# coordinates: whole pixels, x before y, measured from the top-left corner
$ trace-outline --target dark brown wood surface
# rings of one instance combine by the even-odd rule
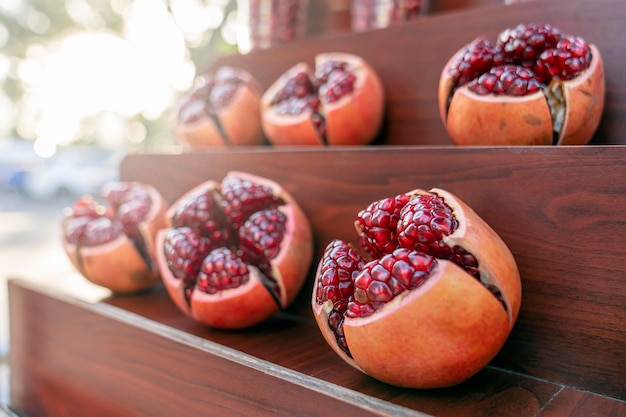
[[[126,297],[112,297],[99,303],[89,303],[15,278],[8,283],[11,302],[11,407],[22,416],[56,416],[125,417],[155,415],[216,416],[327,416],[342,415],[412,417],[514,416],[518,417],[563,416],[580,417],[593,415],[620,416],[626,411],[626,402],[490,366],[466,382],[450,389],[422,391],[395,388],[378,382],[345,365],[327,346],[313,323],[286,314],[278,315],[262,325],[244,332],[223,332],[207,329],[184,317],[169,300],[163,289]]]
[[[228,170],[244,170],[279,181],[299,201],[312,224],[316,241],[316,259],[320,259],[323,248],[334,237],[357,243],[352,224],[358,211],[373,201],[413,189],[439,187],[454,193],[469,205],[498,232],[514,253],[523,281],[523,304],[516,328],[496,363],[508,369],[626,399],[626,366],[615,366],[626,362],[626,224],[623,217],[626,206],[626,146],[585,146],[564,148],[542,147],[520,148],[401,148],[391,147],[333,150],[273,150],[250,152],[213,152],[179,155],[129,156],[122,167],[122,177],[154,183],[170,201],[187,189],[206,179],[221,179]],[[295,308],[305,307],[303,314],[308,314],[307,294]]]
[[[626,146],[588,146],[561,148],[407,148],[395,147],[350,149],[225,151],[175,155],[131,155],[122,163],[121,178],[154,184],[171,203],[186,190],[208,179],[219,179],[229,170],[243,170],[278,180],[299,201],[314,227],[317,259],[324,245],[333,237],[355,240],[352,224],[356,212],[370,201],[414,188],[441,187],[453,192],[478,212],[502,237],[513,252],[521,272],[524,292],[519,321],[503,350],[488,368],[456,388],[430,391],[404,390],[379,383],[346,365],[327,347],[309,313],[310,280],[300,298],[285,312],[255,328],[239,332],[223,332],[207,329],[184,316],[171,302],[163,288],[135,296],[109,298],[96,303],[55,295],[16,281],[11,284],[11,402],[27,415],[78,415],[81,408],[93,416],[148,415],[172,402],[198,416],[203,407],[221,407],[214,415],[243,413],[252,409],[271,415],[289,415],[288,410],[298,406],[299,415],[320,415],[365,401],[385,415],[422,412],[438,416],[489,415],[550,416],[622,415],[626,410],[626,315],[626,225],[623,214],[626,204]],[[288,392],[278,398],[267,393]]]
[[[464,9],[456,1],[446,7],[459,7],[451,11],[435,13],[425,18],[379,30],[356,34],[347,33],[319,36],[270,49],[243,55],[220,57],[211,63],[210,68],[225,65],[238,66],[249,70],[266,89],[284,72],[299,61],[312,62],[316,53],[334,51],[354,52],[366,59],[380,75],[386,90],[386,122],[376,143],[396,145],[414,144],[427,145],[450,145],[451,141],[446,133],[438,113],[437,88],[441,70],[450,57],[464,45],[480,35],[485,35],[494,40],[499,32],[520,23],[549,23],[568,33],[578,35],[597,45],[602,55],[605,66],[606,82],[605,112],[592,144],[626,144],[626,118],[622,116],[626,110],[626,79],[623,75],[624,61],[624,48],[623,41],[626,37],[626,3],[622,0],[539,0],[508,6],[498,4]]]
[[[302,415],[313,415],[334,405],[336,395],[346,395],[341,403],[373,398],[387,416],[399,414],[384,408],[389,404],[439,416],[478,415],[591,415],[599,410],[618,415],[624,412],[626,389],[626,295],[626,225],[623,214],[626,207],[626,146],[495,148],[425,147],[395,147],[291,150],[267,149],[204,152],[178,155],[130,155],[121,166],[121,178],[154,184],[170,203],[191,187],[209,179],[220,179],[230,170],[244,170],[279,181],[298,200],[314,229],[316,260],[331,238],[356,239],[351,225],[357,212],[371,201],[416,188],[442,187],[458,195],[497,231],[513,252],[521,272],[523,288],[522,310],[515,328],[502,351],[487,369],[457,388],[432,391],[402,390],[382,384],[345,365],[324,342],[310,315],[311,279],[289,310],[256,328],[241,332],[216,332],[194,323],[175,308],[162,289],[131,297],[112,297],[95,304],[57,299],[16,284],[11,291],[11,348],[11,401],[26,412],[42,406],[76,415],[65,401],[69,399],[79,408],[81,395],[94,408],[105,407],[106,415],[124,415],[126,407],[150,411],[160,397],[173,399],[161,388],[163,384],[190,393],[181,403],[218,403],[230,412],[259,407],[258,402],[270,401],[281,413],[298,404]],[[233,384],[222,388],[223,373],[237,375],[226,383],[237,383],[251,373],[252,385],[243,385],[238,395]],[[260,372],[269,376],[257,380],[259,369],[251,366],[249,358],[260,358],[268,368]],[[266,387],[272,392],[290,391],[288,398],[268,399]],[[218,399],[199,399],[198,395],[212,396],[221,388],[228,394]],[[100,393],[129,403],[107,405]],[[292,372],[309,377],[287,389],[294,381]],[[236,356],[224,361],[220,346]],[[179,369],[187,355],[195,365]],[[314,386],[313,393],[299,391],[302,386]],[[205,342],[213,347],[206,358]],[[134,314],[130,329],[127,313]]]
[[[260,81],[268,86],[287,66],[330,48],[360,53],[377,67],[388,87],[387,123],[380,142],[397,145],[330,149],[251,148],[164,155],[129,155],[121,165],[121,178],[154,184],[170,203],[187,190],[208,179],[221,179],[230,169],[250,172],[279,181],[300,202],[314,229],[316,262],[330,239],[356,240],[352,223],[357,212],[373,200],[418,188],[440,187],[455,193],[494,228],[513,251],[521,273],[523,288],[522,308],[515,329],[499,355],[486,369],[467,382],[451,389],[422,391],[399,389],[378,382],[344,364],[327,346],[312,319],[310,309],[311,275],[299,298],[287,310],[259,326],[245,331],[224,332],[208,329],[187,318],[172,304],[163,288],[132,296],[107,298],[96,302],[15,280],[10,282],[11,358],[11,405],[25,416],[256,415],[333,415],[538,416],[626,416],[626,139],[626,80],[623,76],[626,2],[605,0],[589,1],[538,1],[517,6],[487,6],[458,13],[442,12],[419,21],[371,33],[316,38],[258,53],[221,58],[213,65],[235,64],[254,69]],[[461,44],[483,32],[494,35],[503,27],[523,21],[547,21],[599,44],[607,69],[607,109],[593,146],[572,147],[478,148],[451,147],[437,114],[434,90],[442,64]]]

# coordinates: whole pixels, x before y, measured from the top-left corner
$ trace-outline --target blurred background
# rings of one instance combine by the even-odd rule
[[[7,278],[20,277],[46,284],[56,276],[76,274],[61,248],[60,225],[64,208],[80,195],[97,193],[104,182],[117,179],[120,160],[130,152],[170,152],[178,147],[172,132],[179,98],[192,87],[195,77],[220,55],[239,53],[237,34],[239,2],[232,0],[0,0],[0,404],[9,403],[8,378],[9,331]],[[349,0],[304,0],[308,5],[306,36],[349,27]],[[267,0],[238,0],[251,3]]]
[[[56,273],[73,272],[60,248],[59,227],[63,209],[78,195],[97,192],[104,181],[117,178],[118,164],[125,153],[139,151],[162,151],[176,145],[170,131],[177,98],[190,88],[197,73],[219,54],[236,53],[236,0],[1,0],[0,9],[0,403],[8,403],[8,301],[6,281],[8,277],[46,278]]]

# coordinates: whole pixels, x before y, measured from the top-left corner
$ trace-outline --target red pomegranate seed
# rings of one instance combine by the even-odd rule
[[[244,260],[255,265],[267,264],[268,261],[276,257],[280,251],[281,245],[286,228],[286,223],[287,219],[284,213],[277,209],[268,209],[256,212],[243,224],[239,230],[239,241],[243,254]]]
[[[458,223],[452,211],[439,196],[432,194],[423,194],[409,201],[402,210],[398,224],[398,245],[402,247],[427,253],[440,258],[447,258],[450,251],[442,242],[442,237],[451,234],[456,230]]]
[[[65,230],[67,242],[75,244],[89,246],[93,246],[102,244],[112,240],[122,234],[124,230],[121,224],[117,221],[106,216],[93,217],[89,216],[80,216],[82,217],[71,218],[66,221]]]
[[[536,68],[539,73],[545,78],[555,78],[559,80],[568,80],[576,77],[583,71],[588,68],[591,61],[591,52],[587,43],[581,37],[566,37],[559,41],[555,48],[544,50],[539,57]]]
[[[533,66],[536,60],[543,50],[550,48],[554,48],[562,37],[562,32],[558,29],[548,24],[520,24],[514,28],[504,30],[498,37],[498,44],[502,46],[502,49],[507,61],[514,63]]]
[[[266,186],[258,184],[236,177],[227,177],[221,184],[222,195],[221,206],[228,222],[237,230],[248,218],[253,213],[263,209],[274,208],[284,204],[283,200],[273,194],[273,190]]]
[[[452,211],[445,203],[442,198],[434,194],[425,194],[413,199],[407,203],[401,213],[401,217],[398,223],[398,246],[432,255],[437,258],[450,260],[465,269],[468,273],[480,280],[480,274],[478,262],[474,255],[459,246],[451,247],[443,241],[443,237],[452,234],[459,225]]]
[[[201,191],[192,196],[183,204],[177,209],[173,217],[172,222],[174,227],[189,227],[198,230],[202,235],[207,237],[214,242],[216,246],[227,245],[233,242],[234,233],[227,223],[224,215],[214,197],[212,189],[207,191]]]
[[[226,289],[236,288],[248,282],[249,280],[249,273],[247,265],[227,248],[222,247],[214,250],[205,258],[200,269],[196,283],[197,289],[206,293],[213,294]]]
[[[463,85],[484,73],[494,66],[500,65],[504,63],[504,56],[500,46],[484,38],[476,38],[457,59],[450,69],[450,72],[456,87]]]
[[[405,194],[401,194],[395,197],[383,199],[372,203],[364,210],[358,213],[357,219],[357,223],[359,230],[359,242],[361,247],[369,253],[372,257],[377,258],[385,254],[393,252],[397,247],[396,238],[396,229],[401,210],[411,198]]]
[[[364,317],[370,315],[397,296],[405,291],[414,289],[424,283],[437,264],[437,260],[433,256],[403,248],[398,248],[393,253],[385,255],[380,259],[369,262],[361,271],[354,281],[354,298],[348,302],[347,317]]]
[[[347,69],[347,63],[335,60],[330,60],[316,68],[314,77],[303,71],[290,78],[280,92],[272,99],[271,104],[279,114],[298,115],[307,111],[311,111],[311,120],[317,130],[322,141],[326,143],[326,123],[321,107],[321,103],[332,103],[353,92],[356,76]]]
[[[450,72],[456,87],[467,84],[470,90],[480,95],[494,94],[498,95],[523,96],[545,89],[553,79],[566,80],[574,78],[590,66],[591,56],[590,48],[584,39],[567,35],[549,24],[521,24],[513,28],[507,29],[500,33],[496,45],[483,38],[476,38],[452,65]]]
[[[467,85],[470,90],[480,95],[494,94],[498,95],[521,96],[527,95],[542,90],[545,86],[531,69],[521,66],[510,64],[493,67],[490,71],[471,81]]]
[[[179,120],[184,123],[191,123],[201,119],[208,115],[215,116],[220,110],[228,105],[232,99],[240,84],[244,82],[234,72],[223,77],[219,80],[209,79],[205,77],[200,80],[201,84],[195,88],[191,97],[185,103],[181,105],[179,112]]]
[[[164,252],[168,266],[174,277],[182,280],[185,292],[185,298],[189,300],[194,287],[198,273],[205,258],[214,248],[209,238],[203,236],[195,229],[188,227],[179,227],[174,229],[170,229],[165,233],[164,244]]]
[[[302,99],[312,94],[314,95],[318,90],[307,73],[303,71],[297,74],[293,78],[289,79],[281,91],[274,98],[270,104],[275,105],[291,98],[298,99]],[[289,114],[299,114],[290,112]]]
[[[337,101],[341,98],[353,92],[354,90],[354,84],[356,80],[356,76],[352,73],[348,72],[333,71],[328,77],[328,81],[320,86],[319,95],[325,103],[332,103]]]
[[[353,298],[354,288],[354,280],[365,264],[365,259],[344,241],[334,240],[328,244],[324,252],[321,269],[322,279],[318,281],[318,285],[316,289],[316,299],[318,303],[322,304],[329,300],[332,304],[332,308],[328,316],[329,323],[342,350],[349,354],[342,327],[344,317],[349,301]]]

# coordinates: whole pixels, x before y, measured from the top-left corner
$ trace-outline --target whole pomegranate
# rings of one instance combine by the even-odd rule
[[[325,339],[337,354],[354,367],[375,378],[393,385],[414,388],[431,388],[451,386],[462,382],[482,369],[500,350],[516,322],[521,302],[521,285],[519,273],[513,256],[501,238],[470,208],[454,195],[441,189],[418,190],[374,202],[359,213],[355,224],[362,252],[345,241],[335,240],[329,243],[318,266],[311,303],[314,315]]]
[[[219,68],[213,73],[207,73],[197,78],[195,86],[183,99],[179,106],[175,133],[180,142],[187,147],[193,149],[212,147],[253,145],[262,145],[264,141],[260,118],[260,101],[262,90],[255,78],[248,72],[242,69],[224,66]]]
[[[308,220],[296,202],[281,186],[270,180],[244,172],[229,172],[221,182],[207,181],[184,194],[170,208],[168,215],[170,227],[159,232],[157,256],[162,278],[171,298],[180,309],[196,321],[212,327],[229,329],[244,328],[258,324],[289,304],[300,290],[306,278],[312,259],[312,234]]]
[[[154,247],[157,231],[166,225],[166,213],[167,207],[160,193],[152,185],[136,182],[113,182],[105,185],[102,190],[103,203],[90,196],[83,196],[66,209],[62,227],[63,246],[72,263],[83,276],[93,283],[108,288],[117,293],[130,293],[145,289],[158,282],[160,278],[154,256]]]
[[[581,145],[589,142],[599,125],[604,106],[605,84],[602,58],[597,47],[580,37],[569,35],[548,24],[521,24],[516,27],[502,31],[495,42],[483,37],[479,37],[459,50],[444,67],[439,81],[439,108],[441,117],[448,133],[457,145]]]
[[[324,53],[316,56],[314,70],[305,62],[298,63],[280,76],[264,94],[261,103],[262,127],[268,140],[275,145],[364,145],[374,140],[381,126],[384,114],[384,93],[382,83],[374,69],[360,57],[345,53]]]

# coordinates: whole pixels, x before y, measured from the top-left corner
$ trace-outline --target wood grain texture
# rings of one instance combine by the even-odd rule
[[[626,411],[626,150],[626,79],[622,76],[626,5],[622,0],[535,1],[515,6],[486,5],[493,0],[439,1],[440,12],[421,20],[378,31],[310,39],[244,56],[220,57],[211,66],[227,64],[250,68],[266,87],[287,67],[330,49],[356,52],[370,61],[383,77],[387,90],[387,122],[377,143],[395,145],[329,149],[257,148],[220,150],[171,155],[130,155],[122,162],[120,178],[154,184],[170,203],[194,186],[208,179],[220,179],[230,170],[243,170],[279,181],[300,202],[314,229],[316,263],[328,241],[336,238],[357,242],[352,223],[358,211],[374,200],[419,188],[444,188],[460,197],[494,228],[512,250],[522,275],[523,293],[522,307],[517,325],[500,354],[485,370],[461,385],[450,389],[421,391],[400,389],[383,384],[349,367],[330,350],[313,321],[309,304],[313,275],[291,307],[264,323],[246,331],[226,332],[208,329],[190,320],[172,304],[163,288],[128,297],[110,297],[94,303],[38,288],[18,280],[10,281],[11,341],[11,405],[26,416],[251,415],[321,415],[494,416],[622,416]],[[463,44],[483,32],[489,36],[522,21],[546,21],[599,45],[607,70],[607,107],[593,146],[574,147],[476,148],[451,147],[437,113],[436,86],[442,64]]]
[[[333,386],[322,386],[312,379],[304,380],[302,375],[215,344],[207,340],[203,341],[157,324],[152,324],[135,316],[100,308],[98,312],[81,302],[35,291],[24,286],[11,285],[11,313],[12,319],[10,365],[15,371],[11,376],[11,407],[23,416],[89,416],[93,417],[174,416],[316,416],[341,415],[375,416],[380,414],[421,417],[422,413]]]
[[[435,13],[428,17],[380,30],[357,34],[343,33],[332,36],[320,36],[249,54],[218,57],[208,65],[207,70],[223,65],[238,66],[249,70],[266,89],[284,72],[299,61],[312,62],[316,53],[332,51],[342,51],[354,53],[366,59],[380,75],[386,91],[386,121],[376,142],[394,145],[416,144],[421,145],[452,145],[445,131],[438,112],[437,93],[438,80],[443,66],[456,51],[479,35],[485,35],[495,41],[498,32],[521,23],[550,23],[565,32],[581,36],[591,43],[596,44],[601,52],[605,66],[606,88],[605,112],[592,144],[626,144],[626,137],[620,133],[626,131],[626,118],[622,117],[626,106],[626,79],[622,76],[623,62],[622,40],[626,38],[626,3],[622,0],[547,0],[529,2],[508,6],[497,4],[464,8],[456,2],[447,5],[449,12]]]
[[[186,189],[208,179],[220,179],[230,170],[247,171],[279,181],[299,202],[312,224],[316,244],[315,259],[319,259],[326,244],[335,237],[357,243],[352,223],[358,211],[373,201],[417,188],[444,188],[460,197],[494,228],[512,250],[523,280],[523,304],[516,328],[495,363],[503,368],[626,399],[626,368],[614,365],[626,362],[626,280],[626,223],[623,218],[626,201],[626,146],[587,146],[564,148],[398,148],[394,147],[350,149],[292,150],[223,151],[177,155],[130,155],[122,165],[122,177],[151,183],[161,190],[168,201],[173,201]],[[289,310],[305,316],[310,315],[306,290]]]
[[[463,384],[449,389],[422,391],[395,388],[376,381],[349,367],[330,352],[313,323],[282,316],[278,316],[258,327],[244,332],[222,332],[203,328],[187,320],[179,320],[181,313],[173,309],[163,290],[136,296],[113,298],[93,305],[42,289],[13,279],[10,284],[12,322],[11,389],[11,407],[24,416],[136,416],[155,415],[216,416],[318,416],[341,415],[412,417],[513,415],[521,417],[535,417],[561,389],[560,385],[490,368]],[[160,308],[166,311],[157,315],[171,318],[161,323],[147,319]],[[175,321],[178,325],[166,326],[167,321]],[[144,304],[159,308],[142,308]]]

